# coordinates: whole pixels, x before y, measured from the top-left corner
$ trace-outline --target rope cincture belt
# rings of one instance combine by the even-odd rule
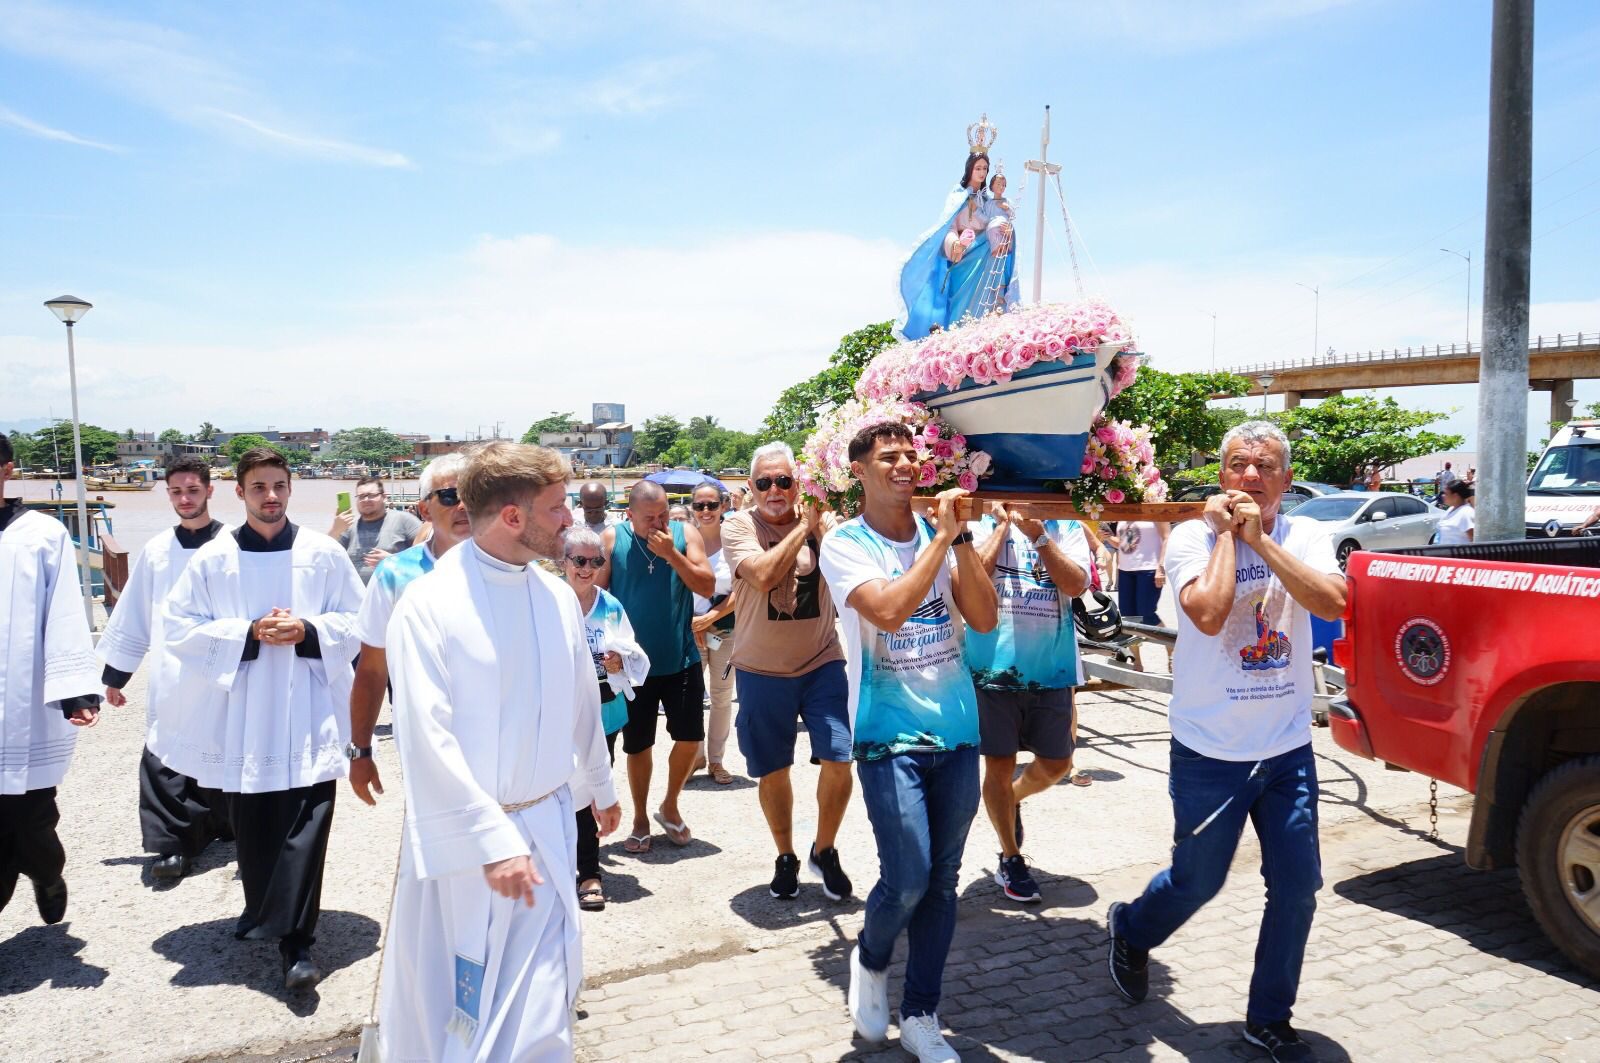
[[[542,802],[555,795],[559,791],[552,791],[542,796],[531,800],[507,804],[502,804],[501,808],[503,812],[510,813],[521,811],[534,806]]]

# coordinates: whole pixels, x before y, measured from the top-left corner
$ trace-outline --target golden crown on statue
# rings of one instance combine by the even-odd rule
[[[980,116],[980,122],[967,126],[967,137],[970,153],[975,154],[986,154],[997,138],[998,128],[988,121],[986,113]]]

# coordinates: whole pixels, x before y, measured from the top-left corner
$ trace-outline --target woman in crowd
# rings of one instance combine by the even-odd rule
[[[716,484],[706,483],[695,488],[690,504],[692,522],[701,535],[708,560],[715,576],[715,590],[710,599],[695,595],[692,628],[706,671],[706,687],[710,694],[711,708],[706,730],[706,741],[696,767],[705,766],[716,784],[729,785],[734,779],[722,763],[731,726],[734,680],[730,668],[734,641],[734,601],[732,595],[732,574],[722,551],[721,523],[728,504],[728,498]]]
[[[1165,579],[1163,557],[1170,526],[1165,523],[1130,521],[1119,523],[1116,541],[1118,577],[1118,605],[1124,620],[1159,627],[1158,604]],[[1134,647],[1135,669],[1142,671],[1143,665],[1139,647]]]
[[[1475,518],[1474,498],[1476,488],[1463,480],[1452,481],[1443,488],[1443,498],[1450,511],[1441,521],[1437,528],[1438,543],[1442,545],[1468,544],[1474,540]]]
[[[620,603],[594,581],[605,559],[601,538],[586,527],[576,526],[568,530],[565,538],[563,577],[576,594],[586,619],[586,635],[593,660],[602,703],[602,723],[614,762],[616,735],[627,721],[626,697],[631,697],[633,686],[643,681],[649,670],[649,661],[635,640],[632,626]],[[598,827],[588,802],[579,803],[577,813],[577,890],[580,908],[592,911],[604,910],[606,902],[599,863]]]

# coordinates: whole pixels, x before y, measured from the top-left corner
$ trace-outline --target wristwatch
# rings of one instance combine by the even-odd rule
[[[955,537],[951,544],[952,548],[974,541],[974,536],[969,530],[964,530]]]
[[[1047,531],[1042,533],[1032,541],[1031,546],[1037,551],[1042,551],[1045,546],[1053,541]]]
[[[344,752],[348,760],[353,761],[360,759],[370,759],[373,755],[373,750],[371,746],[360,747],[351,742],[346,745]]]

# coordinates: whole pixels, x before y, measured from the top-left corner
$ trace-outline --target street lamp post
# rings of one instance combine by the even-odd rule
[[[1472,289],[1471,285],[1472,267],[1472,260],[1470,251],[1463,253],[1449,249],[1441,248],[1442,252],[1454,255],[1465,260],[1467,268],[1466,292],[1467,296],[1467,315],[1466,340],[1468,353],[1470,353],[1471,314],[1471,299]]]
[[[76,380],[74,335],[73,326],[92,308],[92,304],[70,295],[63,295],[44,304],[67,326],[67,335],[75,461],[79,548],[78,557],[81,584],[86,616],[91,632],[94,627],[93,600],[89,556],[90,527],[88,522],[84,464]]]
[[[1320,284],[1313,286],[1306,285],[1300,282],[1294,282],[1299,286],[1313,292],[1314,298],[1314,329],[1312,351],[1312,359],[1315,360],[1319,343],[1320,305]]]
[[[1216,373],[1217,320],[1217,314],[1213,311],[1208,313],[1212,320],[1211,355],[1211,372]]]
[[[1270,373],[1265,373],[1258,376],[1258,380],[1262,387],[1263,398],[1262,413],[1264,417],[1267,413],[1267,399],[1270,388],[1275,379],[1275,375]]]

